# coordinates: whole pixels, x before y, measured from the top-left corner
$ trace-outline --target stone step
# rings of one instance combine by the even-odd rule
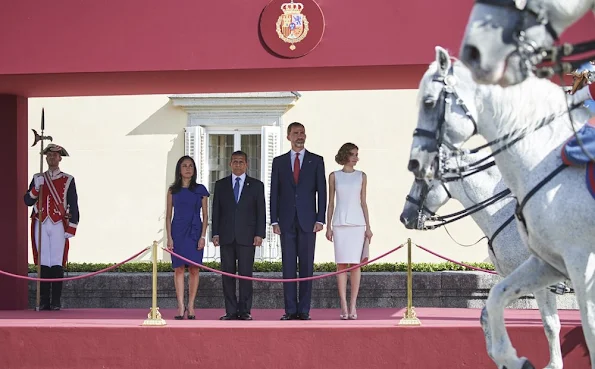
[[[83,279],[64,282],[62,304],[63,308],[147,308],[151,306],[152,290],[152,275],[148,273],[123,273],[110,272]],[[490,288],[500,280],[500,276],[479,272],[443,271],[445,272],[413,272],[413,306],[420,307],[465,308],[482,308],[485,304]],[[403,272],[362,272],[361,284],[358,298],[358,308],[398,308],[405,307],[407,303],[407,274]],[[201,272],[196,304],[196,308],[224,308],[221,278],[217,273]],[[283,283],[254,282],[253,309],[283,309]],[[312,308],[339,308],[339,300],[335,276],[313,281]],[[158,307],[163,308],[173,308],[177,306],[174,285],[173,272],[158,273]],[[573,293],[568,293],[563,295],[557,295],[558,309],[579,309]],[[537,309],[534,298],[530,295],[513,302],[508,308],[525,309]],[[29,306],[34,309],[36,296],[36,282],[29,282]],[[282,279],[281,273],[255,273],[254,277]],[[68,273],[69,277],[81,275],[85,273]],[[187,296],[188,273],[185,282]],[[37,277],[34,272],[29,277]],[[326,273],[314,273],[320,275]]]

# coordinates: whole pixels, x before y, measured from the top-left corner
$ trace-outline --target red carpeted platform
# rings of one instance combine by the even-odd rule
[[[254,321],[219,321],[222,310],[197,310],[197,320],[174,321],[175,309],[161,312],[168,325],[162,327],[142,327],[149,310],[127,309],[77,309],[54,312],[16,311],[0,311],[0,369],[95,369],[169,368],[250,369],[286,369],[347,368],[370,369],[494,368],[494,364],[486,354],[485,342],[478,320],[480,309],[448,309],[416,308],[417,315],[422,323],[422,327],[399,327],[398,323],[405,309],[359,309],[357,321],[340,321],[338,309],[320,309],[311,311],[312,321],[279,321],[282,310],[253,310]],[[521,356],[528,356],[536,367],[544,367],[548,360],[547,343],[537,310],[507,310],[506,317],[512,340]],[[565,367],[575,369],[590,368],[578,310],[561,310],[560,314],[562,322],[561,340]]]

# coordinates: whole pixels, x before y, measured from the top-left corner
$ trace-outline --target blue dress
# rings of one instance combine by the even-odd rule
[[[202,264],[203,254],[204,250],[198,250],[198,242],[201,236],[202,230],[201,207],[202,209],[202,198],[211,196],[203,184],[198,184],[193,191],[183,187],[178,193],[172,194],[173,212],[173,217],[171,225],[171,233],[173,241],[173,252],[194,262]],[[175,268],[187,265],[185,261],[178,258],[172,255],[172,267]]]

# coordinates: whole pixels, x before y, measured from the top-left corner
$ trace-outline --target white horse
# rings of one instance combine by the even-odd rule
[[[529,258],[530,252],[523,243],[513,219],[515,204],[509,190],[503,182],[499,169],[495,165],[463,178],[457,175],[451,175],[442,179],[435,179],[428,184],[422,180],[415,180],[412,185],[400,218],[402,223],[409,229],[424,229],[423,219],[434,215],[451,198],[458,200],[465,208],[486,236],[489,245],[488,254],[497,272],[502,276],[508,275]],[[550,359],[547,369],[564,368],[560,342],[560,324],[555,295],[546,289],[534,291],[534,296],[544,324],[544,329],[549,345]],[[453,168],[467,166],[484,158],[483,152],[449,159],[446,165]],[[492,336],[487,321],[482,320],[482,327],[486,340],[488,355],[492,356]],[[421,210],[422,222],[418,222],[418,215]]]
[[[502,86],[514,85],[523,81],[531,74],[531,68],[537,49],[550,47],[565,30],[585,15],[590,9],[595,11],[595,0],[475,0],[466,28],[459,55],[460,59],[472,72],[474,80],[481,84],[498,84]]]
[[[499,368],[514,369],[535,368],[526,358],[518,358],[505,329],[503,311],[509,303],[521,296],[541,290],[547,286],[567,277],[571,280],[580,310],[585,339],[590,352],[592,368],[595,368],[595,308],[593,279],[595,270],[595,228],[591,225],[595,214],[595,201],[585,187],[585,169],[570,167],[561,170],[560,148],[573,133],[567,113],[566,99],[560,87],[546,79],[529,77],[522,83],[505,88],[499,86],[475,84],[469,70],[460,62],[452,62],[446,50],[437,47],[436,59],[422,79],[420,89],[424,107],[421,112],[412,146],[409,168],[418,178],[431,178],[440,173],[442,159],[438,154],[438,147],[446,144],[459,146],[476,132],[491,142],[500,138],[492,147],[494,157],[505,182],[517,199],[517,226],[522,239],[532,254],[523,264],[491,289],[481,319],[487,320],[492,331],[491,355]],[[580,108],[573,111],[573,120],[581,119],[583,123],[590,116],[586,109]]]

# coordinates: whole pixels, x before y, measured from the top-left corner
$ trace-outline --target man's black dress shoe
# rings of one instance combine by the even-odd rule
[[[291,314],[287,313],[283,315],[280,320],[294,320],[298,319],[298,315],[296,314]]]
[[[303,320],[311,320],[310,314],[308,313],[299,313],[298,315],[298,319]]]
[[[237,315],[233,314],[225,314],[218,319],[223,320],[236,320],[238,319]]]
[[[238,319],[241,320],[253,320],[253,319],[250,313],[242,313],[238,315]]]

